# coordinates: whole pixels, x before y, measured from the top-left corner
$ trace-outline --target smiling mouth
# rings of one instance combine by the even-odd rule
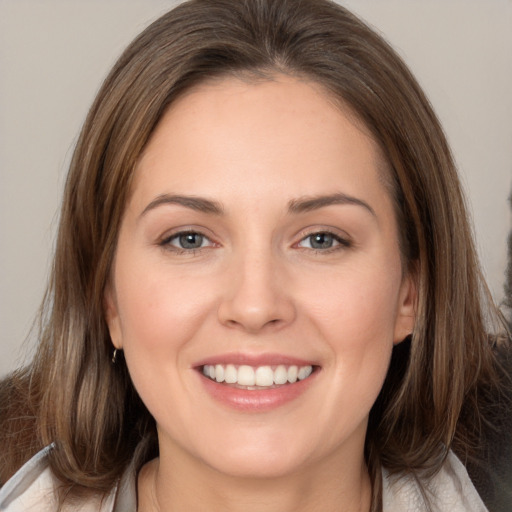
[[[270,366],[268,365],[255,367],[247,365],[221,364],[214,365],[203,365],[202,372],[205,377],[220,384],[228,385],[239,389],[254,390],[262,390],[275,388],[286,385],[292,384],[307,379],[314,372],[315,367],[311,365],[300,366],[296,365],[282,365]]]

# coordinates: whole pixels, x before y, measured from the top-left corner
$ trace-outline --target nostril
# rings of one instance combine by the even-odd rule
[[[231,328],[237,328],[242,329],[250,333],[256,333],[269,327],[277,327],[285,321],[279,319],[275,319],[267,320],[260,318],[252,317],[254,318],[246,318],[237,320],[233,319],[230,319],[224,322],[225,325]]]
[[[234,290],[227,290],[219,305],[218,318],[223,325],[232,328],[238,328],[253,333],[269,327],[275,328],[288,324],[294,320],[296,312],[292,298],[267,280],[263,283],[252,275],[251,282],[244,281],[243,285],[235,286]]]

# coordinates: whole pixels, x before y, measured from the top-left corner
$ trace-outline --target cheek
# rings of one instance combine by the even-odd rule
[[[336,377],[336,387],[341,395],[332,399],[351,403],[352,410],[367,412],[371,407],[381,389],[389,364],[393,345],[401,273],[392,269],[388,274],[370,269],[360,272],[354,271],[332,276],[321,293],[312,298],[310,310],[315,312],[313,316],[316,327],[328,344],[330,352],[329,362]]]
[[[116,269],[116,291],[123,346],[127,360],[131,359],[134,372],[140,366],[150,366],[156,368],[168,363],[177,364],[181,349],[207,321],[207,317],[214,309],[211,304],[216,300],[212,293],[215,288],[206,284],[204,278],[200,282],[196,279],[173,272],[161,266],[141,265],[134,261],[125,261],[120,263]]]
[[[166,422],[166,415],[170,414],[168,404],[177,404],[183,401],[184,378],[188,369],[187,349],[199,330],[209,322],[207,318],[211,311],[214,297],[205,292],[212,287],[198,287],[189,279],[175,275],[167,275],[161,270],[153,272],[146,265],[147,271],[138,271],[136,265],[128,264],[124,268],[119,266],[117,278],[118,285],[116,289],[125,358],[133,383],[143,401],[156,419]]]
[[[311,295],[309,308],[317,319],[319,324],[333,343],[339,344],[349,350],[359,351],[369,344],[380,343],[387,344],[393,341],[394,326],[396,322],[401,275],[391,266],[386,272],[382,272],[378,269],[352,269],[338,273],[332,273],[322,288],[321,292]]]

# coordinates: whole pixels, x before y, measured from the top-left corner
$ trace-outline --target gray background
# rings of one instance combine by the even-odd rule
[[[29,357],[34,343],[29,331],[43,293],[53,246],[59,200],[68,162],[82,121],[103,78],[121,51],[137,33],[176,2],[159,0],[0,0],[0,327],[0,376],[12,370]],[[479,250],[492,293],[497,301],[502,300],[506,252],[506,237],[511,224],[507,201],[512,180],[512,0],[353,0],[343,2],[384,34],[409,64],[428,94],[444,126],[456,157],[472,211]]]

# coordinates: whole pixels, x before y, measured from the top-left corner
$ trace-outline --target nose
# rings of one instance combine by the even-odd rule
[[[276,260],[272,255],[252,254],[241,257],[230,265],[226,277],[225,288],[222,295],[222,300],[218,310],[218,318],[222,324],[231,328],[237,328],[253,334],[270,329],[278,330],[295,320],[296,312],[290,288],[287,282],[285,269]]]

